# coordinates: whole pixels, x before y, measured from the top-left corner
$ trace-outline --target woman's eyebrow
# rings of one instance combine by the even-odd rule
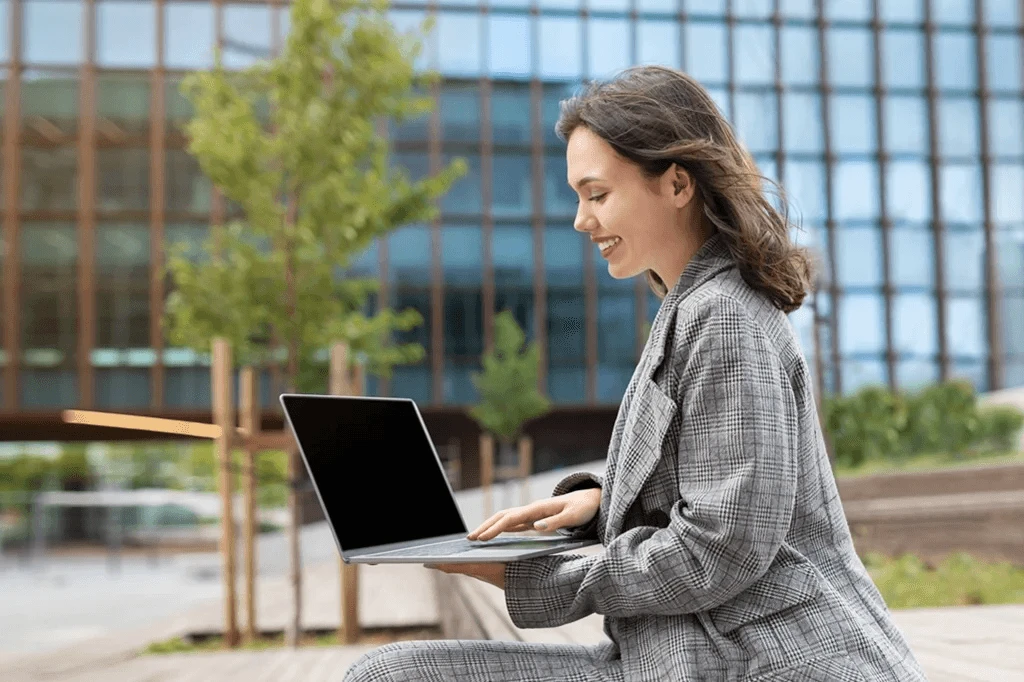
[[[592,182],[600,181],[600,178],[595,176],[586,176],[580,180],[577,186],[577,190],[583,190],[584,186]],[[569,184],[572,186],[572,183]]]

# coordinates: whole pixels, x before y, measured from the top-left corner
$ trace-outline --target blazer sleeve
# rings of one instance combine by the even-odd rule
[[[686,614],[708,610],[727,602],[765,574],[788,533],[796,495],[797,406],[791,385],[767,337],[737,300],[716,298],[677,318],[673,366],[679,377],[677,409],[682,412],[677,454],[679,498],[671,509],[668,527],[634,526],[607,543],[603,552],[593,556],[554,555],[510,563],[506,570],[506,604],[513,622],[520,627],[554,627],[596,613],[614,617]]]
[[[569,475],[558,483],[553,490],[552,497],[583,489],[603,487],[603,477],[587,472],[578,472]],[[598,539],[597,526],[600,514],[595,514],[592,520],[581,526],[569,527],[556,530],[556,533],[575,539]]]

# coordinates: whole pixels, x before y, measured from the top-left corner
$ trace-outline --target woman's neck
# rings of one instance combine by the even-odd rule
[[[685,224],[681,225],[679,230],[680,240],[675,247],[665,251],[666,261],[662,266],[655,271],[665,284],[669,292],[675,287],[690,261],[703,245],[714,233],[714,228],[704,214],[701,206],[698,213],[699,219],[689,221]]]

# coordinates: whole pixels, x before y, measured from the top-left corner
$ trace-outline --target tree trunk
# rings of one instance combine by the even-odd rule
[[[301,556],[300,549],[301,509],[298,498],[299,462],[296,446],[292,445],[287,452],[287,474],[289,483],[288,498],[289,519],[288,530],[288,540],[290,560],[290,574],[294,606],[291,620],[286,629],[286,641],[289,646],[298,647],[301,636],[302,588]],[[299,330],[293,326],[297,312],[297,289],[295,280],[294,251],[295,247],[291,234],[294,229],[296,220],[297,196],[293,194],[289,197],[286,230],[286,270],[285,274],[287,302],[290,326],[287,336],[288,340],[287,381],[289,392],[296,392],[299,372]]]

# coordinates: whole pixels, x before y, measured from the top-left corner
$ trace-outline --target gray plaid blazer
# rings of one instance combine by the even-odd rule
[[[854,549],[820,431],[809,371],[788,317],[744,282],[719,236],[714,236],[699,250],[660,307],[640,361],[623,398],[611,438],[603,481],[588,474],[573,474],[556,485],[554,495],[597,484],[602,488],[600,511],[593,522],[571,533],[599,538],[605,549],[595,556],[554,555],[510,563],[506,571],[505,603],[515,625],[526,628],[555,627],[595,613],[605,615],[604,629],[621,656],[626,681],[702,680],[842,682],[924,680],[924,675]]]

